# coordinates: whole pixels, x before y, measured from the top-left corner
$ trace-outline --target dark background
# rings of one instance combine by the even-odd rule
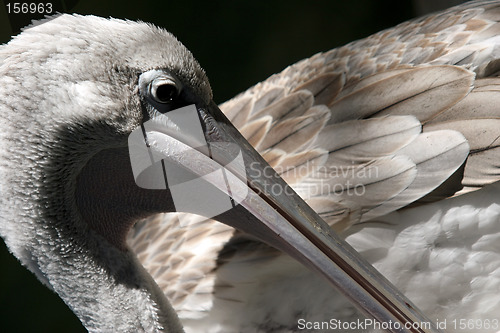
[[[69,0],[64,2],[53,1],[54,7],[60,11],[145,21],[164,27],[178,37],[193,53],[205,69],[211,82],[216,102],[222,102],[293,63],[318,52],[328,50],[394,25],[417,15],[417,11],[427,11],[426,4],[418,5],[408,1],[392,0],[323,1],[319,0],[300,1],[296,0],[259,1],[185,0],[148,0],[132,2],[126,1]],[[43,286],[9,254],[2,240],[0,246],[0,332],[86,332],[79,321],[57,296]],[[7,16],[5,2],[0,1],[0,44],[8,42],[11,36],[17,34],[19,28],[31,20],[32,16]],[[439,1],[431,0],[431,4],[438,5]]]

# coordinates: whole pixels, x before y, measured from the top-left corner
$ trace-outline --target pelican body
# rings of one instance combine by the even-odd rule
[[[89,16],[62,15],[37,22],[0,49],[0,179],[0,234],[12,253],[49,288],[58,294],[91,332],[281,332],[337,330],[411,332],[464,331],[491,332],[500,331],[500,269],[499,145],[500,1],[474,1],[420,18],[299,62],[217,107],[206,75],[191,53],[168,32],[148,24]],[[185,177],[201,178],[228,166],[223,181],[206,178],[214,193],[230,196],[233,208],[210,215],[196,206],[179,211],[171,178],[146,178],[167,171],[169,165],[176,165]],[[206,150],[173,118],[176,111],[193,109]],[[135,132],[152,160],[136,171],[129,137]],[[244,169],[230,165],[239,151]]]

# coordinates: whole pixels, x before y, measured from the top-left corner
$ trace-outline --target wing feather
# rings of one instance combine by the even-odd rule
[[[314,139],[327,122],[330,115],[329,110],[325,107],[315,106],[302,116],[284,120],[275,124],[267,134],[263,141],[255,148],[262,151],[275,148],[283,150],[292,153],[304,146]]]
[[[371,78],[371,84],[362,84],[360,89],[351,88],[351,92],[333,103],[330,107],[332,114],[330,123],[336,123],[348,120],[387,115],[405,115],[412,114],[422,122],[437,113],[453,105],[466,96],[471,89],[474,77],[474,73],[455,66],[421,66],[403,71],[398,70],[392,75],[386,72],[381,79]]]
[[[411,142],[418,136],[421,131],[421,124],[414,116],[393,116],[360,120],[353,120],[327,126],[319,134],[315,144],[329,152],[327,165],[359,163],[357,162],[367,162],[374,158],[390,155]]]
[[[486,184],[500,180],[500,108],[500,59],[500,7],[496,1],[468,2],[443,12],[401,24],[396,27],[301,61],[251,88],[220,106],[227,116],[263,156],[320,215],[337,230],[344,230],[355,223],[367,220],[416,203],[444,198],[480,188]],[[233,229],[204,218],[179,214],[167,214],[138,224],[129,239],[132,248],[168,296],[182,318],[201,316],[212,306],[218,256],[225,245],[235,240]],[[190,228],[181,227],[185,219]],[[225,285],[217,285],[218,290],[225,289]]]
[[[300,90],[310,91],[314,96],[315,104],[328,105],[332,103],[337,96],[342,90],[345,79],[343,73],[327,73],[314,78],[295,89]]]
[[[416,165],[417,173],[413,182],[403,191],[396,196],[382,203],[363,215],[361,221],[366,221],[389,213],[416,201],[431,192],[453,175],[464,162],[469,153],[469,145],[466,139],[460,132],[447,130],[429,132],[421,135],[408,145],[402,148],[398,153],[404,156],[409,156]]]
[[[290,119],[304,114],[314,103],[314,95],[309,91],[304,90],[300,90],[285,97],[258,111],[254,113],[250,119],[255,119],[260,117],[264,115],[271,116],[274,122],[278,122],[286,118]]]
[[[247,136],[246,138],[252,146],[256,147],[260,145],[265,138],[266,135],[271,127],[271,124],[273,120],[271,116],[264,116],[258,119],[257,119],[246,125],[246,130]]]
[[[498,160],[500,156],[500,114],[496,114],[495,110],[498,103],[494,103],[500,96],[492,96],[492,101],[479,102],[479,106],[471,106],[469,115],[463,111],[467,109],[461,109],[462,112],[457,112],[457,118],[460,120],[448,120],[453,115],[449,114],[442,117],[448,121],[434,122],[423,127],[425,131],[432,131],[445,128],[454,130],[463,134],[469,143],[471,151],[466,164],[462,182],[464,186],[478,188],[500,180],[500,173]],[[494,117],[496,118],[475,118],[480,116]]]

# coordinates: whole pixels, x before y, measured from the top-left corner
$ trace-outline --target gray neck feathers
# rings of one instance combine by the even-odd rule
[[[34,29],[0,49],[0,190],[0,233],[12,253],[47,286],[56,292],[77,315],[91,332],[178,332],[183,331],[174,311],[157,285],[137,261],[133,253],[118,250],[97,234],[83,221],[75,202],[76,179],[89,158],[102,149],[120,147],[126,142],[126,133],[140,123],[140,112],[123,114],[118,111],[139,109],[131,101],[131,82],[123,74],[110,71],[93,72],[88,70],[93,61],[84,66],[84,57],[77,61],[75,57],[84,56],[87,52],[79,52],[72,57],[50,52],[55,51],[42,38],[53,38],[52,32],[61,31],[62,27],[55,25],[56,29]],[[116,26],[133,29],[132,24],[120,22]],[[67,61],[74,64],[76,73],[71,73]],[[94,19],[105,25],[111,23],[98,18]],[[71,44],[65,50],[79,49]],[[71,40],[71,30],[65,40]],[[63,15],[63,21],[71,19]]]
[[[74,185],[69,179],[73,178],[64,173],[65,166],[61,164],[58,170],[61,177],[57,179],[51,168],[50,156],[39,154],[26,155],[33,152],[18,150],[12,154],[3,150],[2,154],[0,172],[2,194],[1,201],[0,233],[13,254],[46,285],[57,293],[75,313],[90,332],[182,332],[181,327],[174,311],[157,285],[137,261],[133,253],[118,250],[93,231],[82,221],[71,197]],[[4,138],[0,143],[1,147],[19,148],[15,144]]]

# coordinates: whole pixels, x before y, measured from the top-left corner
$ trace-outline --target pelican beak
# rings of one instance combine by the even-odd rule
[[[198,108],[193,105],[169,112],[147,122],[129,136],[129,148],[135,181],[141,187],[156,189],[169,188],[177,211],[194,213],[210,217],[250,234],[288,254],[325,277],[366,314],[381,322],[401,323],[394,332],[422,332],[411,328],[413,323],[430,322],[392,285],[329,227],[279,176],[234,127],[213,101],[208,107]]]

